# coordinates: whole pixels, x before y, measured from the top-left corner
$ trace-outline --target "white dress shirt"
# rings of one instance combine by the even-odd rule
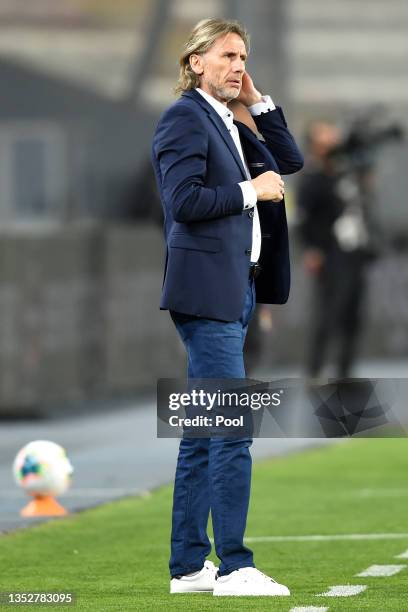
[[[199,88],[195,88],[214,109],[219,115],[225,124],[230,133],[241,159],[248,180],[238,183],[242,191],[243,197],[243,210],[254,209],[252,234],[251,263],[256,263],[259,259],[261,248],[261,231],[258,211],[257,206],[257,197],[255,189],[250,181],[251,177],[242,148],[237,127],[233,122],[234,116],[231,110],[226,106]],[[248,107],[249,112],[254,116],[276,109],[274,104],[269,96],[262,96],[262,101]]]

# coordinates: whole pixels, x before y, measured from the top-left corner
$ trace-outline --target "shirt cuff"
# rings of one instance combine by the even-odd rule
[[[265,113],[276,109],[276,107],[269,95],[262,96],[262,101],[248,107],[248,109],[252,116],[257,116],[263,113]]]
[[[246,181],[238,183],[242,191],[243,197],[243,210],[246,210],[252,208],[256,205],[257,201],[257,196],[256,191],[250,181]]]

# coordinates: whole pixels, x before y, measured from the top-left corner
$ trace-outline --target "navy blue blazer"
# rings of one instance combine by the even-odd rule
[[[186,92],[163,113],[153,138],[152,159],[165,216],[164,229],[166,244],[166,259],[160,308],[202,317],[230,321],[238,320],[242,312],[247,288],[252,238],[253,211],[243,211],[243,195],[238,183],[248,179],[232,137],[220,116],[196,90]],[[260,263],[262,270],[256,281],[257,303],[283,303],[287,301],[290,284],[290,272],[288,234],[284,202],[258,201],[262,240]],[[253,118],[265,142],[260,141],[249,128],[236,121],[244,153],[252,178],[270,169],[281,174],[290,174],[302,169],[303,159],[288,129],[281,107]]]

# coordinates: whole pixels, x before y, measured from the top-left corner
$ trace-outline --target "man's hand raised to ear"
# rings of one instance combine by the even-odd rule
[[[240,93],[236,100],[247,106],[247,107],[262,101],[262,95],[255,87],[253,81],[248,72],[245,72],[242,77],[242,84]]]

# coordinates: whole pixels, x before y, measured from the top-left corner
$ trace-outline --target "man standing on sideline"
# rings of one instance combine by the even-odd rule
[[[164,211],[167,249],[161,308],[168,309],[187,351],[189,378],[245,378],[243,347],[247,328],[256,300],[265,303],[284,303],[288,298],[290,280],[288,238],[284,201],[284,183],[280,176],[301,170],[303,159],[288,129],[282,110],[257,90],[245,68],[249,45],[246,30],[237,22],[218,19],[207,19],[197,24],[186,44],[180,60],[179,98],[161,117],[153,141],[152,157]],[[182,438],[180,445],[174,488],[170,568],[172,593],[210,591],[215,595],[289,595],[289,590],[255,568],[252,551],[243,544],[249,500],[251,472],[250,438]],[[264,141],[259,140],[244,124],[237,122],[226,104],[235,98],[248,108]],[[211,549],[206,527],[211,509],[216,553],[221,561],[219,571],[207,557]]]

